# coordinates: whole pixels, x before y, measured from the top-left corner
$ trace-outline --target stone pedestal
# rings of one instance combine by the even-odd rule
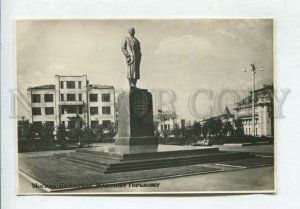
[[[134,146],[153,145],[157,145],[158,141],[156,137],[154,137],[154,130],[153,111],[152,94],[148,90],[131,87],[129,91],[120,94],[118,98],[118,132],[115,141],[116,145]]]

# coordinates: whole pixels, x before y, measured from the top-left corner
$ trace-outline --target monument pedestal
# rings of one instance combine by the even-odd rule
[[[158,139],[154,135],[153,109],[152,98],[152,94],[148,90],[144,89],[140,89],[135,87],[131,87],[129,91],[121,93],[118,98],[118,130],[117,135],[115,138],[115,144],[125,146],[139,146],[158,145]]]

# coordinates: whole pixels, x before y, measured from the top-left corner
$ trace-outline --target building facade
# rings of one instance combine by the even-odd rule
[[[175,112],[167,111],[158,110],[158,114],[156,115],[155,116],[155,120],[157,127],[158,132],[161,133],[163,131],[170,131],[174,129],[176,125],[177,116]]]
[[[82,127],[84,126],[93,128],[102,123],[105,127],[111,123],[115,123],[116,118],[115,107],[115,91],[113,86],[97,85],[90,85],[86,75],[80,76],[63,76],[55,75],[55,85],[46,85],[28,88],[27,91],[30,104],[30,114],[29,121],[33,124],[40,124],[47,123],[50,125],[55,127],[61,124],[67,128]]]
[[[263,88],[255,90],[254,94],[255,100],[255,136],[274,136],[274,113],[273,90],[273,85],[264,85]],[[242,120],[244,131],[244,135],[253,135],[252,111],[252,92],[250,92],[250,96],[246,97],[235,105],[235,113],[236,117]]]

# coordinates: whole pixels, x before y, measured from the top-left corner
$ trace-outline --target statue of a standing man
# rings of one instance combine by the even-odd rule
[[[135,29],[130,27],[129,32],[130,37],[125,37],[125,38],[122,45],[122,51],[125,57],[126,57],[126,61],[128,70],[127,73],[127,77],[129,81],[129,85],[132,87],[135,87],[138,79],[140,78],[140,68],[141,56],[140,45],[139,41],[135,38]]]

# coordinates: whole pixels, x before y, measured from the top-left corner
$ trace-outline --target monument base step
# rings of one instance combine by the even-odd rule
[[[144,150],[140,147],[129,147],[133,149],[128,149],[128,146],[123,147],[117,146],[103,148],[94,148],[80,149],[72,153],[54,154],[52,158],[74,164],[79,164],[84,167],[103,173],[116,173],[123,172],[144,170],[164,168],[198,164],[220,162],[254,158],[254,155],[246,152],[231,152],[221,151],[217,148],[200,148],[169,145],[161,145],[157,146],[143,146]]]
[[[147,146],[148,145],[157,145],[158,143],[158,138],[153,136],[145,136],[141,137],[115,137],[115,144],[118,145],[134,146],[143,145]]]

